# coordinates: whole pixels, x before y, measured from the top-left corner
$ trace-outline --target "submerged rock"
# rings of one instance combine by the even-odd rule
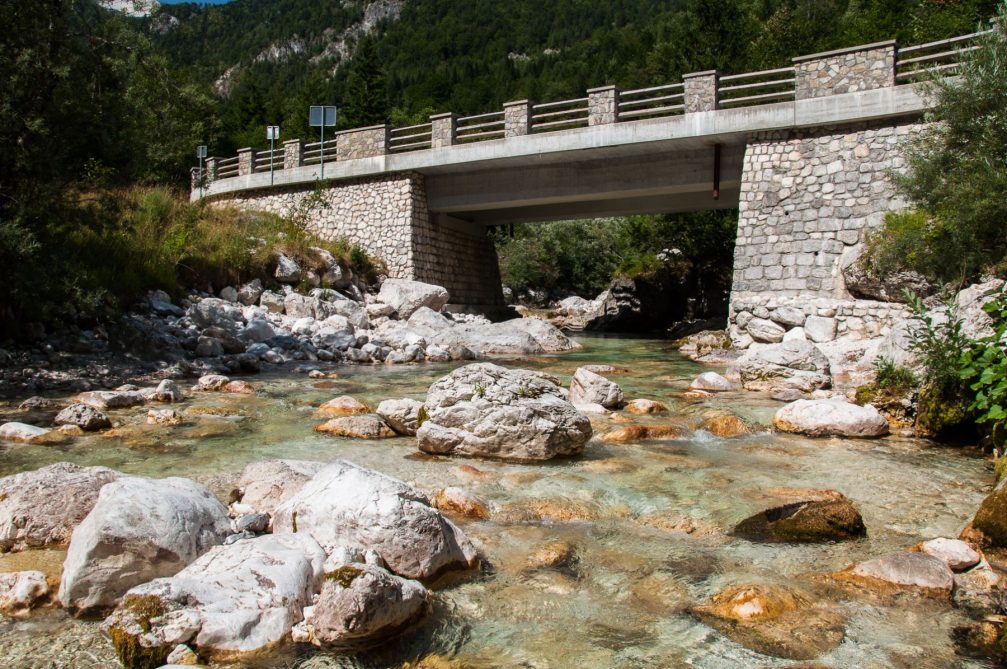
[[[0,552],[14,551],[67,544],[75,527],[91,512],[97,500],[100,489],[106,484],[119,478],[121,474],[105,467],[83,467],[62,461],[33,471],[19,473],[0,479]]]
[[[398,480],[344,461],[337,461],[319,471],[301,490],[278,506],[273,513],[273,532],[279,534],[296,532],[311,534],[329,554],[342,546],[375,551],[394,573],[409,578],[428,579],[446,569],[470,567],[476,559],[476,551],[464,533],[433,508],[423,494]]]
[[[778,410],[773,419],[773,425],[780,431],[802,434],[814,437],[835,436],[858,438],[877,438],[889,434],[889,423],[872,405],[860,406],[841,399],[829,399],[827,400],[798,400],[787,405]]]
[[[543,460],[558,456],[579,454],[592,434],[590,420],[565,399],[563,388],[540,374],[525,370],[512,370],[488,363],[476,363],[457,369],[430,386],[424,407],[428,418],[417,430],[418,448],[428,453],[486,457],[520,461]]]
[[[472,518],[485,519],[489,518],[489,511],[485,502],[473,494],[461,488],[450,486],[439,491],[435,500],[436,507],[442,511]]]
[[[954,577],[951,570],[943,560],[921,552],[904,551],[862,562],[832,576],[839,581],[853,582],[860,588],[864,588],[883,594],[891,594],[903,591],[909,591],[941,598],[948,598],[954,585]]]
[[[344,416],[332,419],[315,427],[315,431],[335,436],[362,439],[379,439],[396,437],[396,433],[377,415],[368,414],[364,415]]]
[[[369,407],[350,396],[339,396],[320,405],[316,413],[320,416],[330,416],[334,417],[345,416],[350,416],[370,413]]]
[[[668,410],[664,405],[656,401],[645,399],[634,399],[626,404],[624,408],[627,412],[641,415],[667,412]]]
[[[810,542],[840,541],[866,536],[866,530],[861,516],[850,500],[841,495],[835,499],[805,500],[765,510],[744,520],[735,527],[733,534],[752,541],[805,543]]]
[[[651,440],[673,440],[685,438],[686,431],[682,426],[674,425],[633,425],[612,430],[601,437],[602,441],[608,443],[628,443]]]
[[[50,434],[52,430],[45,428],[18,422],[8,422],[0,425],[0,441],[5,441],[25,443],[47,443],[51,438]]]
[[[580,367],[576,370],[571,381],[568,399],[573,405],[586,404],[598,404],[608,409],[616,409],[622,406],[624,398],[623,391],[619,386],[600,375]]]
[[[320,586],[325,556],[320,546],[307,534],[267,535],[214,548],[173,576],[156,579],[130,589],[102,626],[111,638],[120,659],[132,658],[134,663],[126,666],[158,667],[178,644],[187,644],[196,648],[201,656],[232,661],[242,655],[270,649],[289,635],[293,626],[302,619],[302,611]]]
[[[59,591],[59,599],[65,607],[82,611],[113,606],[130,587],[158,577],[173,575],[225,538],[230,532],[226,510],[207,488],[191,480],[181,478],[153,479],[129,476],[110,482],[101,489],[95,506],[74,531],[70,542]]]
[[[703,422],[702,428],[706,430],[715,436],[722,438],[733,438],[746,435],[751,434],[752,430],[746,422],[737,416],[726,414],[711,417]]]

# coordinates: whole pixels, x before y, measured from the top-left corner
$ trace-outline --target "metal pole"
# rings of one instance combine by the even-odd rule
[[[274,133],[271,131],[270,145],[271,143],[270,154],[270,185],[273,185],[274,175],[273,176],[274,164],[274,150],[275,138],[273,137]]]
[[[324,135],[325,119],[325,115],[324,110],[322,114],[321,137],[321,142],[320,146],[321,154],[321,179],[324,180]]]
[[[202,198],[204,195],[204,176],[203,178],[204,171],[203,166],[204,162],[204,158],[200,155],[199,175],[198,179],[199,185],[200,197]]]

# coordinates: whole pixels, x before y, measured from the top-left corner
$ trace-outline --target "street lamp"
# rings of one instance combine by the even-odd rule
[[[312,127],[319,127],[321,130],[321,142],[320,146],[321,154],[321,178],[324,179],[324,127],[332,127],[336,125],[337,110],[335,106],[309,106],[309,125]]]
[[[267,138],[270,142],[270,185],[273,185],[274,175],[273,176],[274,168],[274,157],[275,141],[279,139],[280,135],[280,130],[279,126],[267,126]]]
[[[200,190],[200,197],[203,197],[204,173],[204,161],[207,156],[207,145],[200,145],[196,147],[196,155],[199,160],[198,182]]]

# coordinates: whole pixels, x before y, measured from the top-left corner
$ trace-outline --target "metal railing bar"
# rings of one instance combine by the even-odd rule
[[[644,116],[658,115],[662,114],[671,115],[675,112],[684,111],[684,104],[675,105],[620,112],[620,119],[633,118]]]
[[[503,117],[504,113],[503,111],[496,111],[483,114],[457,118],[457,124],[460,125],[465,122],[498,116]]]
[[[768,101],[773,99],[782,100],[789,100],[794,99],[794,91],[787,91],[783,92],[779,92],[756,95],[737,98],[732,98],[720,101],[722,105],[728,104],[733,105],[744,102]]]
[[[560,106],[577,105],[589,102],[589,98],[585,97],[581,98],[551,102],[531,105],[533,110],[551,108]]]
[[[642,99],[638,100],[624,101],[620,101],[619,108],[638,107],[642,105],[671,100],[684,99],[684,93],[679,94],[675,94]]]
[[[456,132],[460,134],[464,131],[476,130],[478,129],[503,125],[506,123],[502,120],[500,121],[496,121],[477,124],[470,125],[463,127],[457,127]]]
[[[933,48],[937,48],[965,41],[989,34],[993,30],[986,30],[960,36],[922,44],[899,48],[897,54],[910,53]]]
[[[980,49],[979,45],[975,45],[958,49],[935,53],[897,61],[897,66],[903,66],[917,63],[928,62],[941,59],[946,57],[959,55]]]
[[[582,114],[588,111],[587,109],[581,108],[564,110],[532,115],[532,120],[535,121],[542,119],[552,118],[564,116],[568,116],[572,114]]]
[[[759,89],[787,85],[795,85],[797,79],[780,80],[765,82],[760,82],[722,87],[718,88],[718,92],[722,94],[737,91]]]
[[[654,92],[676,88],[684,88],[684,83],[679,83],[671,84],[652,87],[625,91],[620,91],[620,97],[624,97],[629,96]]]
[[[396,151],[400,151],[411,150],[417,148],[430,148],[432,141],[428,140],[424,141],[410,143],[406,144],[398,145],[391,147],[391,150]]]
[[[399,142],[410,139],[421,137],[427,137],[432,136],[432,131],[423,132],[407,135],[403,135],[395,137],[390,137],[390,143],[394,143]]]
[[[431,127],[431,123],[428,122],[415,125],[398,128],[393,128],[389,133],[393,135],[406,131],[418,129],[418,128]]]
[[[575,124],[579,125],[588,123],[589,117],[586,116],[578,118],[542,123],[537,123],[533,125],[533,130],[555,127],[563,125],[570,125]]]
[[[472,140],[480,138],[497,137],[502,137],[504,133],[504,130],[498,130],[494,131],[486,131],[465,135],[459,135],[455,138],[458,140]]]
[[[781,74],[794,74],[795,68],[791,66],[786,67],[755,72],[721,76],[719,79],[720,82],[727,81],[732,81],[736,80]]]

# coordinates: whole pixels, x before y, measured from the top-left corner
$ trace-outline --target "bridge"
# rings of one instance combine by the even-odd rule
[[[889,41],[794,58],[790,67],[732,75],[709,71],[684,75],[682,82],[640,89],[594,88],[578,99],[539,103],[524,100],[506,103],[502,110],[471,116],[441,113],[422,124],[399,128],[382,125],[341,131],[325,143],[290,140],[277,153],[249,148],[232,157],[207,159],[204,183],[193,182],[192,197],[287,215],[300,210],[308,226],[324,236],[345,238],[385,260],[391,275],[446,285],[455,304],[484,308],[502,305],[497,259],[486,227],[517,222],[739,208],[731,314],[783,297],[818,298],[841,313],[851,298],[843,285],[841,268],[860,249],[863,231],[882,222],[885,212],[902,207],[888,175],[904,166],[901,148],[920,127],[928,102],[921,85],[926,79],[953,73],[982,32],[941,41],[905,47]]]

